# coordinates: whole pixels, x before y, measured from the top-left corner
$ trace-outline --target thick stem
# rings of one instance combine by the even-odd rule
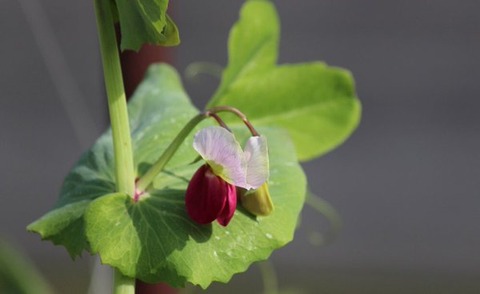
[[[116,269],[115,268],[114,275],[114,294],[134,294],[135,292],[135,279],[130,278],[125,276],[120,272]]]
[[[95,8],[99,38],[108,102],[113,141],[115,165],[116,185],[117,191],[125,193],[133,197],[135,189],[134,178],[133,157],[128,116],[126,99],[122,76],[118,49],[110,0],[95,0]],[[123,276],[118,270],[115,270],[114,283],[114,288],[113,290],[115,294],[135,294],[135,279]]]
[[[123,83],[118,49],[110,0],[95,0],[95,6],[101,51],[107,95],[113,139],[115,162],[116,184],[118,192],[123,192],[133,197],[135,188],[134,183],[135,177],[134,173],[132,149],[126,99]]]

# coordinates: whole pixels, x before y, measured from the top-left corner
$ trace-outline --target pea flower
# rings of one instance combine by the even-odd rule
[[[244,152],[232,133],[221,127],[214,126],[202,129],[195,136],[193,146],[206,163],[195,172],[187,188],[185,201],[188,215],[195,221],[201,224],[206,224],[217,220],[221,225],[227,226],[234,214],[237,203],[237,187],[249,190],[258,188],[264,184],[268,178],[268,157],[265,137],[251,137],[247,142]]]

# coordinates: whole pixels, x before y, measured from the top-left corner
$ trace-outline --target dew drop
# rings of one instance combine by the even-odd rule
[[[269,239],[272,239],[273,236],[269,233],[268,232],[265,236]]]
[[[216,257],[218,257],[218,255],[216,251],[213,251],[213,255]]]

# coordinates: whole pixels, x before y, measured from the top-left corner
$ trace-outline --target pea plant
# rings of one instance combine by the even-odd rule
[[[84,252],[100,256],[101,262],[115,268],[114,293],[134,293],[135,279],[150,283],[164,282],[174,287],[184,287],[188,283],[207,288],[213,281],[228,282],[234,274],[245,271],[252,263],[267,259],[273,251],[292,241],[297,222],[308,192],[306,178],[299,162],[314,159],[337,147],[353,132],[360,120],[360,104],[355,94],[353,78],[348,71],[318,62],[278,65],[277,60],[280,33],[278,16],[273,2],[266,0],[246,0],[230,33],[228,44],[229,61],[222,73],[219,86],[203,110],[196,109],[192,104],[175,69],[167,64],[153,64],[127,106],[118,50],[137,50],[147,43],[162,46],[175,46],[179,44],[179,31],[173,20],[166,14],[168,0],[94,0],[111,126],[79,160],[66,177],[58,200],[52,210],[28,226],[29,231],[37,233],[44,239],[65,247],[74,259]],[[121,28],[120,47],[115,32],[116,22]]]

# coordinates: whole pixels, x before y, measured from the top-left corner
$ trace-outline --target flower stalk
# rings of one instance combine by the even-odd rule
[[[229,112],[234,114],[241,119],[250,131],[253,136],[259,136],[259,134],[243,113],[237,109],[233,107],[227,106],[218,106],[210,109],[208,110],[212,113],[225,112]]]
[[[136,183],[134,201],[138,201],[140,197],[153,181],[156,176],[160,173],[168,162],[173,156],[191,131],[203,120],[210,117],[216,120],[218,124],[228,130],[228,128],[221,118],[219,117],[217,113],[222,112],[231,112],[238,116],[247,125],[253,136],[259,136],[258,132],[256,131],[243,113],[237,109],[229,106],[219,106],[207,110],[197,115],[189,121],[171,143],[160,157],[143,176],[138,179]]]
[[[137,181],[136,186],[135,201],[138,201],[141,194],[152,182],[157,175],[162,171],[164,167],[173,156],[188,135],[196,126],[199,123],[204,119],[208,117],[208,113],[204,112],[197,115],[189,121],[171,143],[160,157],[141,178]]]

